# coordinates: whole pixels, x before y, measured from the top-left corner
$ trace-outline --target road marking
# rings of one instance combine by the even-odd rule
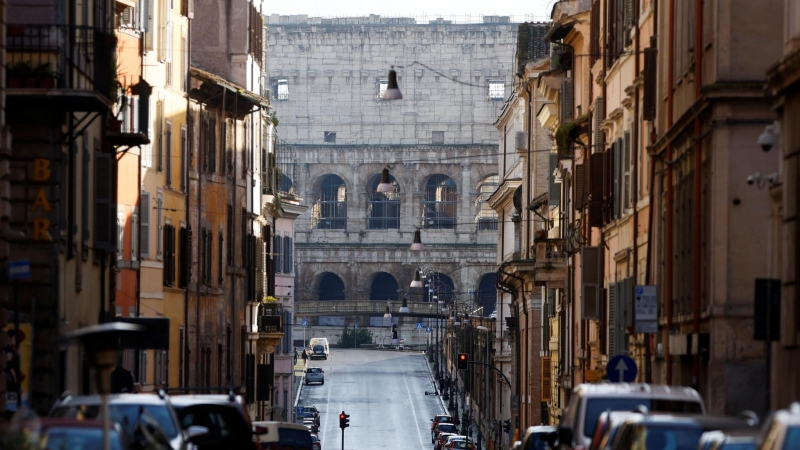
[[[414,402],[409,402],[411,406],[415,424],[418,433],[417,434],[419,441],[421,449],[425,449],[425,445],[422,439],[421,432]],[[411,398],[411,394],[410,389],[408,383],[407,373],[404,365],[403,368],[403,377],[409,400]]]

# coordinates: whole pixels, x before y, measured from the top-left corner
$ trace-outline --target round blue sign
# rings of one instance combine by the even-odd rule
[[[636,378],[638,371],[635,361],[627,355],[618,355],[610,359],[607,365],[607,375],[609,380],[613,382],[633,382]]]
[[[304,320],[302,323],[302,325],[304,328],[307,327],[307,321]]]
[[[357,330],[358,329],[358,325],[356,324],[354,324],[354,329]]]
[[[429,327],[426,328],[426,333],[431,333],[432,331],[433,330]]]

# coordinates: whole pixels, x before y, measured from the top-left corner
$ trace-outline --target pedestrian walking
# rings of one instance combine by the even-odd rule
[[[299,354],[297,349],[295,346],[294,351],[294,353],[293,364],[296,365],[299,358]]]
[[[307,365],[308,355],[305,349],[304,349],[302,354],[302,358],[305,364]]]

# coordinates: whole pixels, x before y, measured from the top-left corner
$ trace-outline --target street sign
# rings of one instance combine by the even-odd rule
[[[304,407],[302,406],[296,406],[296,417],[298,418],[302,418],[304,413]]]
[[[29,278],[31,274],[30,271],[30,260],[18,260],[16,261],[10,261],[7,263],[8,275],[8,280],[24,279]]]
[[[635,333],[656,333],[658,330],[658,302],[657,287],[654,285],[637,285],[635,288],[635,303],[634,307],[635,311]]]
[[[618,355],[610,359],[606,367],[608,379],[613,382],[633,382],[636,378],[638,371],[635,361],[627,355]]]
[[[357,330],[358,329],[358,325],[356,324],[354,324],[354,330]]]
[[[427,327],[426,329],[426,333],[432,333],[432,331],[431,327]]]
[[[302,323],[303,328],[306,328],[307,326],[307,321],[305,320],[303,320]]]
[[[423,328],[423,324],[421,323],[417,323],[416,326],[417,329],[421,329]]]

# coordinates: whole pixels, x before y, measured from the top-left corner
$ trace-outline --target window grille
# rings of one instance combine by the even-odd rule
[[[490,100],[504,100],[504,94],[505,86],[503,80],[488,80],[488,89],[489,93],[488,96]]]
[[[283,80],[278,80],[277,91],[277,99],[283,101],[289,100],[289,91],[288,80]]]
[[[377,98],[378,100],[382,100],[384,94],[388,87],[388,80],[386,79],[382,79],[378,81],[378,89]]]
[[[457,200],[457,187],[455,182],[450,178],[445,175],[438,174],[430,177],[426,183],[425,194],[425,198],[423,202],[423,211],[424,227],[434,229],[454,229],[456,226],[456,212],[458,207]]]
[[[368,229],[395,229],[399,228],[400,220],[400,187],[394,177],[390,175],[390,180],[394,187],[394,192],[377,192],[377,188],[380,181],[380,176],[375,176],[370,186],[371,199],[368,206]]]
[[[339,177],[335,175],[326,175],[322,182],[320,199],[313,205],[312,214],[312,224],[314,228],[321,229],[346,229],[346,214],[347,210],[346,193],[346,186],[343,180]]]

